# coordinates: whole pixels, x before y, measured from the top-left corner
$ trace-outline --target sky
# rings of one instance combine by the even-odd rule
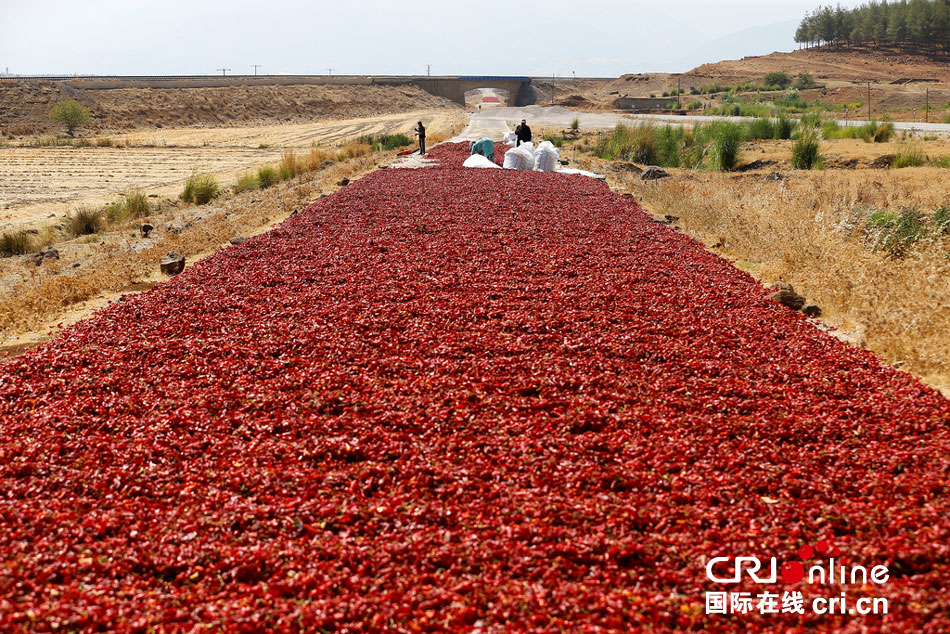
[[[804,14],[829,0],[722,1],[670,0],[661,1],[581,0],[570,2],[555,0],[489,0],[462,2],[419,0],[354,1],[289,0],[0,0],[0,73],[29,74],[119,74],[123,75],[216,74],[253,74],[256,63],[261,74],[367,74],[502,75],[612,77],[635,72],[684,72],[703,63],[796,48],[792,34]],[[842,7],[857,6],[859,0],[843,0]]]

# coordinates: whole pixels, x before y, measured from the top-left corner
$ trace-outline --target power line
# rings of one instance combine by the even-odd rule
[[[262,65],[256,64],[252,65],[251,65],[254,69],[254,75],[256,76],[258,74],[257,71],[261,66]]]
[[[219,68],[215,70],[221,71],[223,76],[227,74],[225,73],[229,71],[232,69],[228,68]]]

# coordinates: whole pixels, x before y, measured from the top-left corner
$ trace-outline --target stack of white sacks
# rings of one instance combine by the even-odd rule
[[[523,143],[519,146],[510,148],[505,154],[504,168],[520,170],[550,172],[555,171],[559,161],[559,151],[550,141],[544,141],[536,147],[530,142]],[[505,138],[506,143],[510,140]]]

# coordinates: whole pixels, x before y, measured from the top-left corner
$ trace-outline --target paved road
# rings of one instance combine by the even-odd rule
[[[745,121],[751,118],[695,115],[681,116],[674,115],[646,114],[637,115],[616,113],[597,113],[581,112],[558,106],[539,106],[535,105],[521,108],[503,107],[473,113],[469,129],[485,132],[482,136],[500,137],[502,132],[507,131],[507,122],[525,119],[534,127],[568,127],[576,117],[581,130],[610,129],[620,123],[631,124],[639,120],[667,121],[682,124],[692,125],[696,123],[728,120],[733,121]],[[894,122],[895,129],[902,131],[911,131],[926,134],[936,134],[950,136],[950,124],[930,123]],[[863,120],[838,120],[840,126],[858,126],[868,122]],[[468,136],[469,130],[465,130],[458,140],[467,140],[480,137]]]

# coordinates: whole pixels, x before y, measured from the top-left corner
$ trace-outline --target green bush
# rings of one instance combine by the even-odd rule
[[[6,231],[0,234],[0,257],[6,257],[30,253],[36,250],[35,240],[33,235],[26,230],[16,230]]]
[[[819,151],[820,141],[819,135],[815,129],[811,129],[800,134],[798,138],[793,142],[791,163],[793,168],[806,170],[821,167],[822,161],[821,156]]]
[[[216,178],[212,173],[195,171],[187,180],[183,191],[180,198],[187,203],[194,203],[198,205],[203,205],[209,202],[218,196],[220,192],[219,185]]]
[[[710,156],[711,168],[722,171],[731,171],[739,161],[739,148],[744,136],[744,124],[726,121],[721,121],[701,126],[694,130],[694,143],[705,146],[701,154]]]
[[[902,143],[898,149],[895,159],[892,165],[893,168],[915,167],[924,165],[927,160],[920,143]]]
[[[666,167],[679,167],[681,162],[681,152],[684,145],[685,137],[685,132],[682,126],[676,126],[668,124],[656,131],[656,141],[655,146],[657,154],[657,164]]]
[[[658,160],[656,125],[650,123],[643,123],[633,126],[618,124],[609,135],[600,139],[595,147],[594,154],[602,159],[631,161],[644,164],[656,164]]]
[[[104,209],[87,207],[83,207],[76,210],[66,218],[65,230],[70,236],[75,237],[94,234],[98,233],[104,229],[106,225],[106,219]]]
[[[794,83],[794,87],[800,89],[805,89],[810,87],[814,85],[813,77],[810,72],[806,71],[799,73]]]
[[[358,142],[370,145],[373,152],[374,151],[386,150],[387,151],[408,146],[412,144],[412,140],[405,134],[401,133],[395,134],[371,135],[358,138]]]
[[[576,116],[571,122],[570,127],[571,130],[578,130],[580,125],[578,116],[577,118]]]
[[[258,169],[257,176],[257,180],[260,188],[265,189],[274,185],[279,182],[279,175],[276,169],[270,165],[265,165]]]
[[[903,258],[912,247],[924,236],[925,224],[922,213],[917,208],[902,208],[898,214],[881,211],[876,212],[871,215],[867,223],[867,227],[874,240],[874,247],[878,250],[886,251],[895,257]]]
[[[791,139],[794,128],[794,122],[787,118],[783,113],[778,119],[774,128],[774,139],[779,140],[786,140]]]
[[[946,236],[950,235],[950,205],[945,205],[935,210],[930,220],[930,223],[935,233],[940,236]]]
[[[771,118],[759,117],[747,123],[746,140],[767,139],[773,139],[775,136],[775,123]]]
[[[257,176],[249,173],[246,173],[240,177],[234,187],[234,193],[240,193],[246,191],[251,191],[259,189],[261,187]]]
[[[544,136],[542,140],[552,143],[555,147],[560,148],[564,145],[565,141],[564,137],[549,134]]]
[[[697,110],[702,108],[703,104],[700,100],[695,100],[690,102],[685,106],[689,110]]]
[[[788,87],[791,83],[791,79],[788,74],[782,71],[776,71],[765,74],[763,82],[767,86],[775,86],[781,89]]]
[[[87,123],[91,120],[91,115],[88,109],[80,103],[71,99],[67,99],[58,101],[50,111],[48,116],[51,121],[65,125],[67,129],[67,133],[72,137],[76,128]]]

